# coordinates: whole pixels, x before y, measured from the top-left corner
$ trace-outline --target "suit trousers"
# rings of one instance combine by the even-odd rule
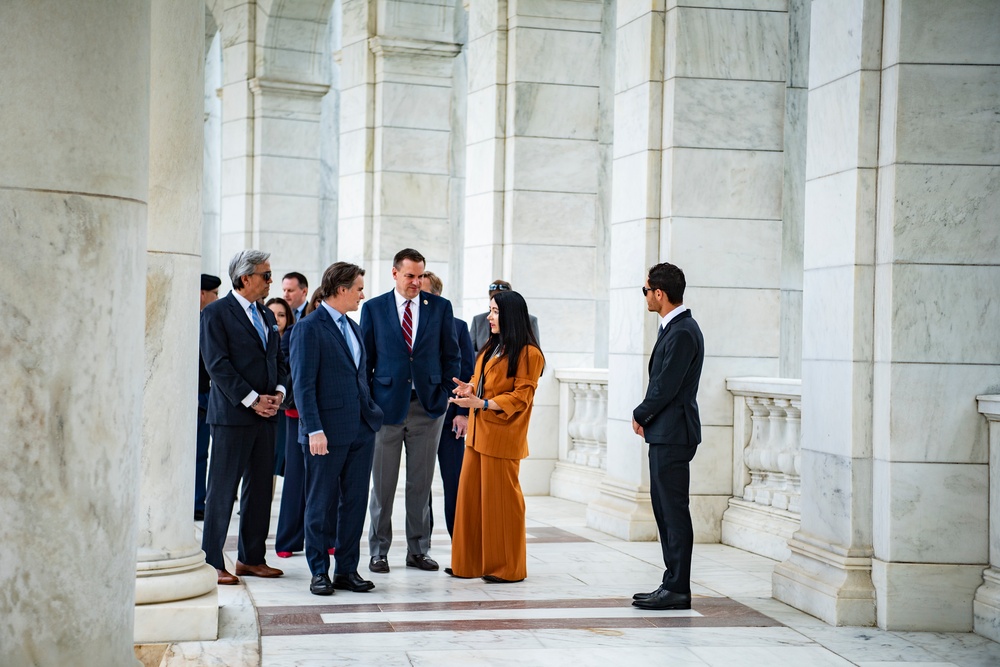
[[[471,448],[467,448],[463,462],[452,545],[452,568],[455,576],[468,577],[494,576],[510,581],[519,581],[527,577],[525,504],[519,481],[520,460],[496,458],[484,455]]]
[[[430,547],[430,523],[429,502],[436,455],[444,417],[430,418],[416,397],[412,397],[407,416],[402,424],[383,425],[376,435],[370,506],[371,522],[369,538],[370,556],[387,556],[392,543],[392,528],[391,519],[403,448],[406,452],[406,477],[405,494],[406,516],[405,525],[407,553],[415,555],[427,554]]]
[[[301,445],[305,466],[305,552],[312,575],[327,574],[329,570],[329,516],[336,515],[336,574],[349,574],[357,572],[368,496],[368,485],[372,469],[375,434],[366,424],[362,424],[355,440],[347,446],[329,446],[327,455],[312,455],[308,444]]]
[[[276,532],[275,552],[303,552],[305,540],[305,464],[302,445],[298,442],[298,417],[286,417],[285,460],[285,471]],[[333,547],[336,536],[336,511],[328,515],[327,536],[328,547]]]
[[[207,563],[218,569],[225,569],[223,551],[237,489],[242,477],[238,555],[239,562],[249,565],[259,565],[265,563],[265,542],[269,529],[275,435],[275,424],[262,419],[258,423],[247,426],[212,425],[212,455],[210,459],[202,545]]]
[[[457,438],[452,430],[454,415],[454,406],[450,406],[440,435],[437,455],[439,468],[442,480],[446,526],[450,536],[454,535],[454,523],[456,503],[465,447],[465,437]],[[432,530],[434,524],[432,507],[430,507],[430,526]]]
[[[697,450],[697,445],[651,444],[649,446],[650,480],[650,491],[653,510],[658,529],[663,557],[666,568],[662,580],[662,587],[675,593],[691,594],[690,583],[691,565],[694,537],[689,507],[690,463]]]

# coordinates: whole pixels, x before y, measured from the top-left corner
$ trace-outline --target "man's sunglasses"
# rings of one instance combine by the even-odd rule
[[[489,284],[489,292],[496,291],[504,291],[512,289],[509,285],[496,283]]]

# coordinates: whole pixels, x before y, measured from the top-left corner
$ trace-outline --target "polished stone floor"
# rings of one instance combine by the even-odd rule
[[[631,593],[656,588],[662,565],[658,543],[628,543],[586,528],[584,505],[547,497],[528,497],[528,579],[518,584],[499,585],[406,568],[400,497],[395,504],[396,540],[389,556],[390,574],[370,574],[365,557],[360,573],[377,584],[369,594],[339,591],[332,597],[314,597],[308,590],[310,576],[303,554],[280,560],[270,550],[267,562],[286,571],[284,578],[269,579],[243,578],[259,620],[261,663],[266,667],[353,665],[395,667],[536,665],[581,667],[617,665],[726,666],[730,665],[882,667],[892,665],[991,667],[1000,666],[1000,645],[974,634],[890,632],[869,628],[833,627],[770,598],[770,577],[775,561],[717,544],[696,545],[693,566],[693,608],[689,611],[649,612],[630,607]],[[444,567],[449,564],[450,544],[443,524],[435,528],[431,554]],[[243,586],[219,590],[223,610],[243,604]],[[236,560],[235,539],[229,539],[227,557]],[[436,516],[442,517],[439,487],[435,499]]]

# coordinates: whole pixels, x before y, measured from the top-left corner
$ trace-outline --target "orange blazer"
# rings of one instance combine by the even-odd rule
[[[484,398],[488,400],[491,406],[488,410],[476,409],[471,411],[469,429],[466,439],[466,446],[471,447],[481,454],[495,458],[522,459],[528,456],[527,431],[533,404],[533,398],[544,364],[544,359],[539,349],[530,345],[523,348],[518,361],[518,367],[514,378],[507,377],[508,365],[506,357],[492,358],[487,361],[483,371],[484,385]],[[475,374],[471,380],[473,386],[478,387],[480,362],[477,358]],[[500,410],[492,409],[495,404]]]

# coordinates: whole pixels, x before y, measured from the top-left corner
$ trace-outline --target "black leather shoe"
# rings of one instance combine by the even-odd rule
[[[204,510],[195,510],[194,513],[194,520],[197,521],[203,521],[204,519]]]
[[[387,560],[384,556],[371,557],[369,568],[371,572],[378,573],[388,573],[390,570]]]
[[[336,574],[333,580],[333,588],[343,590],[359,593],[372,590],[375,586],[373,582],[363,579],[356,571],[349,574]]]
[[[427,571],[437,571],[439,567],[438,563],[424,554],[408,554],[406,558],[406,566],[416,568]]]
[[[641,609],[656,610],[686,610],[691,608],[691,594],[676,593],[662,588],[650,594],[648,598],[633,600],[632,605]]]
[[[310,588],[310,592],[315,595],[328,596],[334,594],[334,586],[327,574],[317,574],[312,577]]]
[[[492,575],[484,575],[481,579],[487,583],[496,584],[500,584],[517,583],[524,580],[508,580]]]
[[[636,593],[632,596],[632,600],[644,600],[649,598],[657,593],[661,589],[659,588],[651,592],[645,593],[644,592]]]

